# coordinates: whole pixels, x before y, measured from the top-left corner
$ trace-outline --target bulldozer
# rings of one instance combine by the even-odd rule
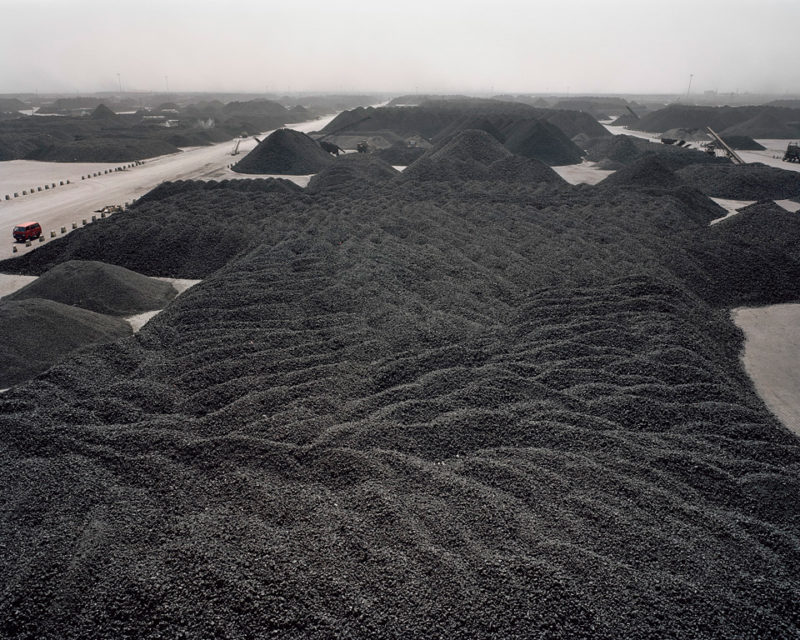
[[[800,162],[800,143],[794,142],[796,143],[788,143],[787,149],[783,158],[783,161],[794,162]]]

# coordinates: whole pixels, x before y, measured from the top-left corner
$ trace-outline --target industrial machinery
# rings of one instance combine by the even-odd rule
[[[800,143],[794,142],[796,143],[788,143],[787,149],[783,158],[783,161],[794,162],[800,162]]]
[[[734,164],[741,165],[746,164],[744,160],[715,132],[710,127],[706,127],[706,131],[712,137],[712,143],[706,145],[706,152],[715,154],[717,148],[723,151],[730,159]]]
[[[638,121],[640,119],[638,115],[632,110],[630,106],[626,105],[626,108],[633,118]]]

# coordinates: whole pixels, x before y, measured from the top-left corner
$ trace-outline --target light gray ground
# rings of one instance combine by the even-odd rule
[[[788,428],[800,436],[800,304],[781,304],[757,308],[739,308],[732,311],[733,321],[746,334],[742,362],[758,393],[772,412]]]
[[[551,168],[570,184],[588,184],[593,185],[598,183],[615,171],[611,170],[605,170],[597,168],[597,163],[588,161],[584,161],[580,164],[573,165],[555,166]]]

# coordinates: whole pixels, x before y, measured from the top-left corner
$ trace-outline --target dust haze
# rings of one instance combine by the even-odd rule
[[[796,32],[800,19],[800,3],[790,0],[708,0],[700,3],[682,0],[639,2],[625,0],[541,2],[502,0],[494,2],[410,0],[402,3],[310,0],[302,3],[238,2],[232,6],[217,2],[179,0],[125,4],[84,0],[1,0],[5,29],[0,44],[0,92],[189,91],[295,92],[310,91],[627,93],[686,93],[691,75],[693,91],[795,93],[800,85],[800,68],[796,63]]]

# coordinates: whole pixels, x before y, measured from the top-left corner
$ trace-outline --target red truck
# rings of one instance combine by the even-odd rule
[[[12,233],[16,242],[24,242],[28,240],[33,240],[41,236],[42,230],[41,226],[38,222],[30,221],[14,226]]]

